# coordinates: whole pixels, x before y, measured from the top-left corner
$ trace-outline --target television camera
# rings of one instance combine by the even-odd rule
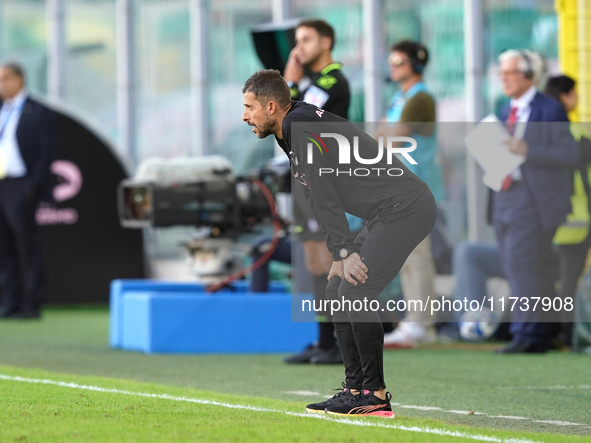
[[[275,200],[270,188],[277,192],[284,194],[289,192],[290,180],[289,164],[272,162],[252,177],[242,178],[237,177],[229,160],[221,156],[205,156],[178,159],[148,159],[140,165],[135,176],[121,182],[118,188],[118,207],[120,222],[123,227],[132,228],[168,227],[182,225],[200,227],[201,235],[183,244],[189,254],[192,270],[201,281],[213,281],[234,274],[241,263],[236,256],[236,240],[242,234],[250,232],[270,219],[274,227],[274,245],[284,233],[285,226],[277,214]],[[242,276],[252,269],[252,265],[250,269],[243,270]]]

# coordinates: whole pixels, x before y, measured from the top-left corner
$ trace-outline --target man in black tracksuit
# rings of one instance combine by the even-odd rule
[[[357,126],[344,119],[309,104],[291,101],[288,86],[276,70],[262,70],[252,75],[243,87],[245,109],[242,119],[253,127],[253,131],[260,139],[273,134],[290,159],[293,176],[302,185],[308,202],[325,237],[333,262],[328,278],[327,297],[331,302],[340,302],[343,307],[332,312],[345,366],[345,381],[342,391],[329,400],[307,406],[307,411],[351,415],[367,415],[392,416],[389,394],[385,392],[383,365],[383,329],[377,309],[367,307],[395,277],[411,252],[430,232],[435,222],[436,210],[434,199],[426,184],[415,175],[395,156]],[[368,234],[363,242],[357,242],[349,230],[345,212],[368,221]],[[356,310],[356,301],[365,306]]]

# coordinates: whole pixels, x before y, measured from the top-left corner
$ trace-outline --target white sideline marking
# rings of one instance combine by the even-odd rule
[[[456,410],[444,410],[440,408],[438,408],[444,412],[453,413],[457,414],[466,415],[482,415],[486,416],[486,414],[479,412],[472,411]]]
[[[492,415],[489,417],[494,418],[499,418],[517,420],[529,420],[529,418],[525,417],[518,416],[514,416],[496,415]]]
[[[391,403],[393,408],[397,407],[401,408],[422,410],[429,411],[438,411],[463,415],[480,415],[484,417],[508,419],[513,420],[531,420],[537,423],[545,423],[560,426],[581,426],[585,428],[591,428],[591,426],[581,423],[577,423],[564,421],[550,420],[533,420],[527,417],[499,415],[492,415],[476,411],[448,410],[438,407],[425,406],[407,405],[403,405],[399,403]]]
[[[563,390],[586,389],[591,389],[591,385],[584,385],[570,386],[557,385],[553,386],[502,386],[498,388],[505,389],[514,389],[535,390]]]
[[[287,394],[305,396],[320,396],[321,394],[317,392],[313,391],[301,390],[297,391],[284,391],[281,393]]]
[[[578,423],[574,423],[565,421],[545,420],[534,420],[534,422],[541,423],[546,423],[561,426],[585,426],[583,425]]]
[[[353,419],[335,417],[322,414],[300,413],[258,407],[246,405],[233,404],[208,400],[174,396],[166,394],[156,394],[130,391],[87,385],[81,385],[76,383],[59,381],[47,379],[34,379],[17,376],[11,376],[0,374],[0,379],[10,381],[38,384],[43,384],[75,389],[79,389],[100,392],[170,400],[217,406],[233,409],[239,409],[260,412],[267,412],[299,417],[310,418],[325,420],[356,426],[384,428],[394,429],[398,430],[464,438],[481,441],[500,443],[541,443],[530,440],[520,439],[503,439],[495,437],[483,435],[425,427],[386,424],[381,422],[365,421],[361,421]]]
[[[402,408],[415,409],[428,411],[435,410],[442,410],[442,408],[438,407],[425,406],[409,405],[399,405],[398,407]]]

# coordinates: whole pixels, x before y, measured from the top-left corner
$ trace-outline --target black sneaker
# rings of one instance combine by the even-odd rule
[[[290,356],[284,359],[284,363],[295,364],[300,364],[309,363],[312,358],[327,351],[321,348],[314,344],[310,344],[306,349],[300,353]]]
[[[360,416],[376,416],[390,418],[394,417],[391,407],[390,400],[392,396],[390,393],[386,393],[386,399],[383,400],[378,397],[374,396],[372,391],[365,390],[362,394],[354,396],[344,403],[337,404],[326,408],[326,413],[335,415]]]
[[[343,362],[341,350],[337,342],[329,349],[322,352],[322,353],[315,356],[310,359],[310,363],[315,364],[342,364]]]
[[[333,406],[341,404],[351,399],[356,396],[351,393],[349,389],[345,387],[345,383],[343,381],[342,385],[342,389],[334,389],[341,391],[329,399],[323,402],[310,404],[306,406],[306,411],[311,412],[320,413],[324,413],[326,408]]]

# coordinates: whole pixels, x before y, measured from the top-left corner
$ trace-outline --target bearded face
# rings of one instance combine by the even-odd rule
[[[256,98],[252,92],[246,92],[244,95],[244,99],[243,103],[245,108],[243,113],[242,120],[246,122],[249,126],[254,127],[252,131],[258,138],[262,139],[274,133],[275,125],[269,113]]]

